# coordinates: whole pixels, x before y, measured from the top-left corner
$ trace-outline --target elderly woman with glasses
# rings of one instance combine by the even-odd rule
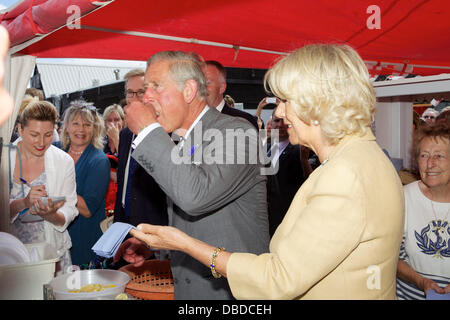
[[[183,251],[210,268],[212,276],[210,282],[224,275],[236,299],[395,299],[396,268],[401,240],[404,214],[404,202],[401,182],[391,162],[377,144],[370,128],[374,116],[376,99],[366,66],[357,53],[351,47],[340,45],[308,45],[292,53],[278,62],[265,76],[265,80],[273,93],[282,101],[278,106],[275,115],[286,122],[290,143],[308,146],[317,154],[321,164],[300,187],[280,225],[271,239],[269,252],[258,255],[240,252],[229,252],[218,243],[210,245],[172,227],[141,225],[130,233],[146,243],[149,247]]]
[[[75,163],[77,190],[77,208],[80,214],[68,228],[73,244],[71,250],[72,262],[77,265],[87,265],[96,257],[91,248],[101,235],[100,222],[106,218],[105,211],[105,196],[110,180],[110,166],[109,161],[103,151],[103,140],[101,134],[103,130],[103,120],[94,107],[83,101],[76,101],[65,111],[63,128],[61,140],[64,148],[73,159]]]
[[[398,278],[397,285],[397,294],[399,299],[406,300],[424,300],[431,289],[439,294],[450,293],[450,158],[450,128],[448,123],[437,123],[433,126],[422,126],[415,137],[414,144],[415,158],[419,167],[420,180],[410,183],[404,187],[405,201],[405,222],[404,235],[401,247],[397,274]]]

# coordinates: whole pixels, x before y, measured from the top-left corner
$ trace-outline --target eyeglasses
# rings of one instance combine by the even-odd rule
[[[132,98],[136,95],[137,98],[140,98],[144,97],[145,94],[145,90],[142,89],[137,91],[127,90],[126,93],[126,97],[128,98]]]
[[[425,119],[434,119],[437,117],[433,116],[426,115],[422,117]]]

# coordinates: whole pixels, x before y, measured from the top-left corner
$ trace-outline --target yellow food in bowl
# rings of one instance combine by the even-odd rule
[[[122,293],[118,294],[115,298],[115,300],[128,300],[128,295],[125,293]]]
[[[96,292],[101,291],[105,289],[112,288],[116,287],[115,286],[114,284],[107,285],[97,284],[90,284],[82,287],[78,290],[69,290],[70,293],[74,293],[91,292]]]

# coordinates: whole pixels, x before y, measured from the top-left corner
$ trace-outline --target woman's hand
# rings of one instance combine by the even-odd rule
[[[39,201],[40,201],[41,197],[47,197],[47,193],[45,189],[45,185],[38,185],[34,186],[31,186],[30,190],[26,197],[25,196],[24,201],[26,208],[32,208],[33,205]]]
[[[212,255],[215,249],[215,247],[189,236],[185,233],[173,227],[167,226],[161,226],[146,224],[139,224],[136,230],[132,229],[129,233],[137,239],[143,242],[149,247],[153,249],[163,249],[181,251],[191,256],[209,268]],[[217,258],[215,264],[215,268],[217,272],[226,277],[226,266],[231,253],[223,251]]]
[[[424,292],[426,296],[428,292],[431,289],[433,289],[436,293],[441,294],[442,294],[446,293],[445,289],[443,289],[437,285],[437,283],[430,279],[424,277],[422,281],[422,285],[421,288]]]
[[[450,293],[450,284],[448,284],[444,289],[445,293]]]
[[[168,226],[162,226],[146,224],[141,224],[137,226],[137,230],[131,229],[130,234],[139,240],[143,242],[149,247],[153,249],[159,249],[176,250],[183,251],[184,247],[182,246],[186,243],[189,236],[178,229]]]
[[[110,122],[112,123],[108,123],[106,129],[106,133],[110,142],[114,145],[115,149],[117,150],[118,149],[119,141],[119,130],[117,126],[114,123]],[[114,151],[116,151],[115,150],[111,150]]]
[[[76,207],[81,215],[86,218],[91,218],[92,216],[92,215],[83,197],[77,194],[77,200]]]
[[[64,205],[65,201],[61,201],[55,204],[53,202],[49,197],[48,199],[48,203],[46,206],[39,198],[33,205],[30,210],[30,213],[33,214],[38,215],[45,219],[46,219],[51,215],[52,215],[56,214],[59,209]]]

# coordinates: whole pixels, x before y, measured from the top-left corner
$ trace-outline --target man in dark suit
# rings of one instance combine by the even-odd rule
[[[289,142],[289,136],[287,132],[287,127],[283,120],[275,116],[273,112],[272,121],[272,130],[278,130],[279,137],[279,141],[276,147],[272,145],[267,149],[275,153],[269,155],[273,168],[278,162],[278,171],[273,175],[268,175],[267,188],[269,222],[269,228],[270,236],[272,237],[276,229],[283,219],[296,193],[311,171],[308,160],[308,153],[301,157],[301,150],[299,145],[291,145]]]
[[[118,187],[114,212],[114,222],[124,222],[136,226],[141,223],[148,223],[160,225],[167,225],[168,221],[166,198],[165,194],[151,176],[138,164],[134,160],[130,155],[131,145],[134,138],[133,132],[127,127],[120,131],[119,144],[119,150],[117,174]],[[142,101],[145,91],[143,86],[144,82],[144,70],[138,69],[129,71],[125,76],[125,91],[127,104],[136,101]]]
[[[207,82],[206,82],[208,94],[206,101],[208,106],[216,108],[220,112],[227,114],[234,117],[240,117],[245,119],[251,123],[258,130],[257,118],[250,114],[246,112],[233,108],[226,104],[223,98],[223,95],[226,89],[226,70],[223,65],[216,61],[212,60],[207,60],[209,61],[205,61],[206,66],[204,72]]]
[[[261,165],[248,161],[258,149],[259,139],[251,124],[245,120],[225,115],[206,105],[207,90],[201,63],[190,55],[179,51],[166,51],[154,54],[149,60],[145,76],[146,93],[142,103],[134,102],[125,108],[129,128],[138,135],[133,142],[135,149],[132,155],[146,170],[162,188],[174,205],[168,206],[169,224],[203,241],[223,247],[232,252],[251,252],[257,254],[267,252],[269,241],[266,195],[266,177],[261,174]],[[181,251],[170,251],[170,262],[174,280],[174,299],[231,299],[233,295],[225,278],[216,278],[212,270]],[[166,132],[176,132],[182,138],[176,146]],[[131,262],[137,260],[138,253],[128,252],[123,257]],[[237,147],[237,151],[225,149],[230,143]],[[245,134],[249,136],[240,139]]]

